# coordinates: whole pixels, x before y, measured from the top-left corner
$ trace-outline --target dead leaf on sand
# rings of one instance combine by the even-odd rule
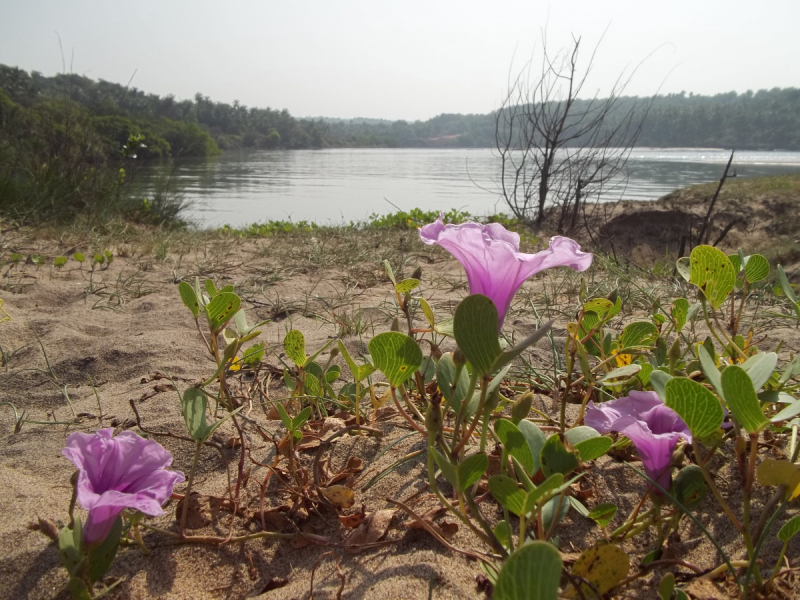
[[[321,493],[334,505],[339,508],[346,509],[352,507],[355,502],[355,495],[352,489],[342,485],[334,485],[326,488],[320,488]]]
[[[345,541],[345,546],[349,554],[356,554],[361,552],[365,549],[362,546],[374,543],[380,540],[386,533],[397,510],[388,509],[384,509],[367,514],[364,520]]]

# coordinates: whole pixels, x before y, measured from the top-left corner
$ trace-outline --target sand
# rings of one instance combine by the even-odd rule
[[[103,427],[138,431],[129,402],[133,399],[146,430],[184,434],[177,392],[162,387],[170,382],[157,374],[172,375],[180,391],[214,372],[189,312],[180,302],[176,282],[181,278],[213,276],[218,285],[235,284],[250,319],[272,318],[260,337],[279,353],[284,334],[291,327],[303,331],[310,351],[339,335],[355,355],[373,335],[388,328],[395,313],[391,290],[376,261],[335,269],[311,259],[322,241],[305,238],[286,249],[269,242],[224,240],[185,250],[145,251],[123,237],[111,247],[114,263],[89,275],[88,267],[71,261],[60,271],[28,264],[5,268],[0,297],[11,320],[0,324],[0,344],[9,361],[0,376],[0,402],[12,402],[27,420],[69,422],[58,426],[26,423],[15,433],[11,407],[0,405],[0,545],[5,551],[0,563],[0,598],[67,598],[66,578],[55,543],[31,526],[39,519],[67,522],[72,466],[60,453],[66,438],[73,431],[91,432]],[[182,544],[155,532],[146,532],[147,557],[136,544],[121,548],[106,581],[123,580],[110,598],[309,598],[314,567],[313,598],[336,598],[343,578],[342,598],[483,598],[474,580],[481,572],[478,562],[445,548],[424,530],[406,527],[410,519],[401,510],[393,518],[383,546],[352,555],[342,547],[350,532],[326,509],[307,519],[330,544],[295,548],[290,541],[258,540],[221,546]],[[356,506],[347,513],[395,509],[386,499],[412,499],[414,510],[423,513],[437,506],[435,500],[420,492],[425,486],[424,454],[403,466],[363,493],[360,485],[402,456],[426,446],[422,436],[411,435],[374,461],[380,451],[410,431],[403,420],[396,416],[376,423],[384,437],[346,437],[333,446],[331,464],[341,470],[351,456],[363,459],[366,468],[355,485]],[[401,253],[406,277],[419,263],[424,267],[423,290],[439,315],[448,316],[467,291],[461,266],[445,255],[413,243],[408,235],[393,236],[386,243]],[[635,506],[645,488],[619,458],[603,457],[589,476],[587,506],[613,501],[621,508],[615,524]],[[519,335],[526,335],[536,323],[525,302],[564,301],[555,332],[562,335],[577,287],[575,276],[550,274],[527,283],[507,323]],[[36,251],[51,258],[76,245],[83,252],[94,250],[85,240],[38,238],[27,232],[5,232],[5,246],[26,255]],[[720,564],[714,549],[694,526],[685,523],[670,550],[705,569]],[[558,530],[561,551],[568,557],[594,542],[599,532],[591,521],[572,511]],[[195,489],[204,495],[225,495],[226,469],[214,449],[202,450]],[[758,323],[764,349],[783,341],[783,357],[800,349],[796,331],[780,321]],[[735,537],[709,498],[700,507],[718,541],[735,552]],[[174,468],[189,471],[193,445],[167,437],[157,439],[174,455]],[[248,430],[248,443],[255,461],[272,462],[276,446]],[[222,511],[199,533],[226,536],[231,528],[231,513]],[[449,543],[466,550],[487,550],[477,538],[462,526]],[[264,467],[251,465],[251,479],[242,496],[256,507]],[[653,598],[658,579],[651,575],[624,593],[629,597]],[[281,425],[258,405],[248,415],[270,432],[282,432]],[[169,501],[164,516],[147,520],[154,526],[174,529],[175,500]],[[646,535],[625,547],[634,558],[648,552],[652,538]],[[531,358],[545,368],[552,359],[548,347],[535,348]],[[272,484],[267,493],[267,506],[279,506],[287,498]],[[256,524],[237,518],[233,524],[236,535],[260,530]],[[224,446],[236,431],[226,423],[213,439]],[[287,395],[276,374],[269,390],[273,400]],[[501,517],[494,502],[483,504],[490,521]],[[594,289],[601,289],[602,270],[587,276]],[[633,298],[628,318],[640,311],[643,301]],[[737,477],[723,469],[718,474],[722,483]],[[288,580],[285,586],[265,591],[274,580]],[[276,368],[281,364],[271,352],[264,361]],[[238,451],[225,451],[235,470]],[[777,543],[773,539],[764,550],[774,555]],[[796,557],[796,541],[787,556]],[[549,398],[539,408],[552,409]],[[314,453],[303,453],[307,465]]]

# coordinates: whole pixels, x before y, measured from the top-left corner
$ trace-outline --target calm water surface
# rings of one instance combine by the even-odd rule
[[[280,219],[307,220],[326,225],[365,219],[371,214],[393,212],[397,207],[406,210],[418,207],[426,210],[458,208],[477,215],[508,211],[498,191],[499,159],[490,149],[332,149],[285,151],[232,151],[211,159],[184,159],[171,166],[148,166],[139,174],[139,181],[146,187],[151,186],[159,174],[170,173],[192,205],[188,216],[202,226],[239,225]],[[626,186],[621,184],[606,191],[603,200],[630,199],[655,199],[684,186],[719,179],[729,156],[729,151],[710,149],[636,149],[628,161],[629,177]],[[800,173],[800,152],[742,152],[735,154],[733,168],[739,177]]]

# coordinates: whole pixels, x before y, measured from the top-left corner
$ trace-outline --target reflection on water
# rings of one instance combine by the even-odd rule
[[[508,211],[498,190],[499,160],[489,149],[333,149],[286,151],[231,151],[211,159],[183,159],[173,166],[153,165],[141,169],[137,180],[146,188],[153,183],[158,173],[171,169],[172,175],[193,205],[188,216],[202,225],[215,226],[223,224],[240,225],[272,219],[310,220],[320,223],[338,223],[364,219],[371,214],[418,207],[426,210],[459,208],[478,215]],[[603,200],[615,200],[621,196],[632,199],[654,199],[683,186],[719,179],[730,152],[712,149],[635,149],[628,162],[629,178],[625,187],[621,184],[607,191]],[[800,173],[800,152],[743,152],[736,153],[733,166],[738,176],[751,176]]]

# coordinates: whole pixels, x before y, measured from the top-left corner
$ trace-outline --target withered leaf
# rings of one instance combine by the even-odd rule
[[[320,488],[321,493],[333,504],[337,507],[345,509],[352,507],[355,502],[355,496],[353,490],[343,485],[333,485],[326,488]]]
[[[396,511],[389,509],[383,509],[368,514],[362,523],[352,533],[345,542],[345,547],[350,554],[354,554],[364,551],[363,546],[377,542],[386,534]]]

